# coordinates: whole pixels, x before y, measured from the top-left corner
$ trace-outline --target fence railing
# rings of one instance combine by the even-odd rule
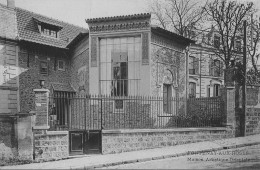
[[[54,106],[50,110],[50,124],[53,129],[88,130],[101,129],[141,129],[167,128],[190,127],[210,127],[214,126],[221,127],[225,121],[225,114],[222,106],[223,102],[219,97],[212,98],[190,99],[187,102],[183,99],[158,97],[138,96],[127,96],[121,97],[94,95],[93,96],[55,97],[52,98],[53,104],[50,105]]]

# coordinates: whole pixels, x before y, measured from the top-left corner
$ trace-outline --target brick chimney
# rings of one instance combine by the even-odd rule
[[[15,8],[15,0],[7,0],[7,6],[10,8]]]

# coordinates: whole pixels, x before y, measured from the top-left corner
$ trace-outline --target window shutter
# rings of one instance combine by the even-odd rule
[[[199,58],[194,58],[194,64],[195,74],[199,74]]]

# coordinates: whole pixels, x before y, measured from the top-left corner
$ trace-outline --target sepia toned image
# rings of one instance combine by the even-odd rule
[[[260,3],[256,0],[0,0],[0,169],[239,169],[260,169],[260,59]]]

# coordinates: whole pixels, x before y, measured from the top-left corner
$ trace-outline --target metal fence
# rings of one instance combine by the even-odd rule
[[[81,130],[112,129],[144,129],[167,128],[190,127],[221,127],[225,121],[225,116],[223,108],[223,102],[220,97],[210,98],[188,99],[187,102],[183,99],[157,97],[145,96],[134,96],[120,97],[96,95],[90,95],[86,96],[80,96],[68,97],[64,96],[54,97],[49,101],[54,101],[50,110],[50,124],[53,130],[56,129]]]

